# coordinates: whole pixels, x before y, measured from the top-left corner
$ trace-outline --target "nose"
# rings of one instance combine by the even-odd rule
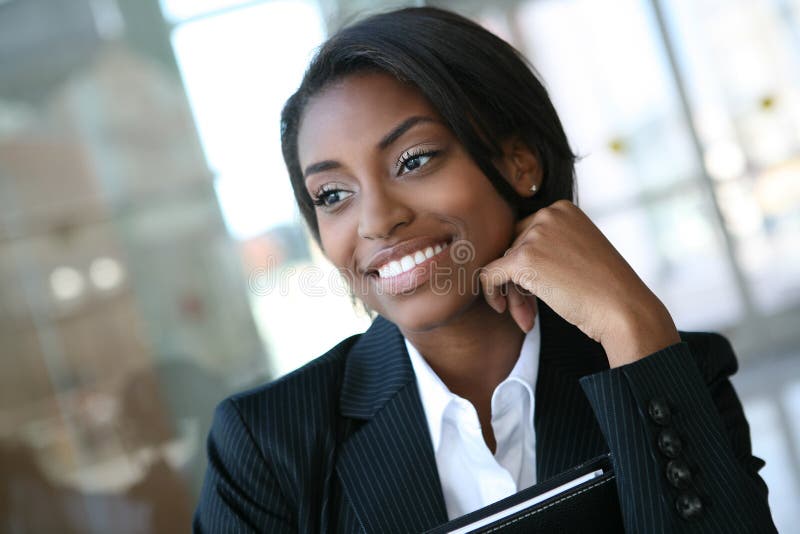
[[[413,218],[413,211],[407,203],[390,190],[391,188],[383,185],[379,185],[362,191],[361,207],[358,230],[359,236],[366,239],[379,239],[386,238],[392,235],[398,227],[410,223]]]

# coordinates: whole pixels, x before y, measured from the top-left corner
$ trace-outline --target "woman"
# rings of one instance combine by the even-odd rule
[[[365,334],[348,338],[323,356],[280,380],[224,401],[218,409],[208,443],[209,469],[195,520],[195,532],[419,532],[486,505],[609,450],[616,470],[623,518],[629,531],[766,532],[774,530],[767,503],[767,488],[757,472],[764,463],[751,455],[748,425],[728,378],[737,367],[728,341],[716,334],[678,333],[667,310],[580,209],[573,204],[573,155],[545,89],[512,47],[470,21],[439,9],[413,8],[375,16],[342,30],[322,46],[282,117],[283,152],[300,209],[326,256],[345,274],[355,296],[378,316]]]

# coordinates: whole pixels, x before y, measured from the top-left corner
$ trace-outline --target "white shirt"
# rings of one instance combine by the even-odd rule
[[[537,313],[534,327],[525,337],[518,359],[509,376],[495,388],[491,401],[491,421],[496,443],[496,451],[494,456],[484,441],[476,410],[469,401],[451,392],[412,344],[406,339],[406,345],[415,374],[429,428],[449,520],[483,507],[533,485],[536,481],[534,413],[535,394],[540,348],[540,325]]]

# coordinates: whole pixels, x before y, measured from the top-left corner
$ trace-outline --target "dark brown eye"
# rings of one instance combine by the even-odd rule
[[[399,163],[399,170],[398,174],[401,175],[407,172],[411,172],[420,168],[427,164],[436,154],[436,152],[426,151],[428,152],[412,153],[406,153],[401,156]]]
[[[331,207],[346,199],[347,197],[353,193],[337,188],[331,188],[333,189],[322,190],[315,195],[312,202],[317,206],[326,207]]]

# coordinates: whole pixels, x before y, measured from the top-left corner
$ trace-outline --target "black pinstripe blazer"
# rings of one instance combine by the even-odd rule
[[[420,532],[448,520],[428,427],[403,338],[396,326],[379,316],[366,333],[346,339],[323,356],[279,380],[225,400],[218,407],[208,441],[209,466],[194,522],[194,533],[307,532]],[[749,429],[739,401],[728,379],[738,366],[731,348],[723,336],[703,333],[681,333],[683,341],[632,364],[610,370],[603,348],[540,302],[541,347],[535,409],[537,476],[542,481],[594,456],[610,450],[618,478],[618,491],[627,532],[774,532],[764,483],[757,473],[764,463],[751,454]],[[694,509],[694,519],[682,519],[680,510]],[[676,470],[670,455],[689,469]]]

